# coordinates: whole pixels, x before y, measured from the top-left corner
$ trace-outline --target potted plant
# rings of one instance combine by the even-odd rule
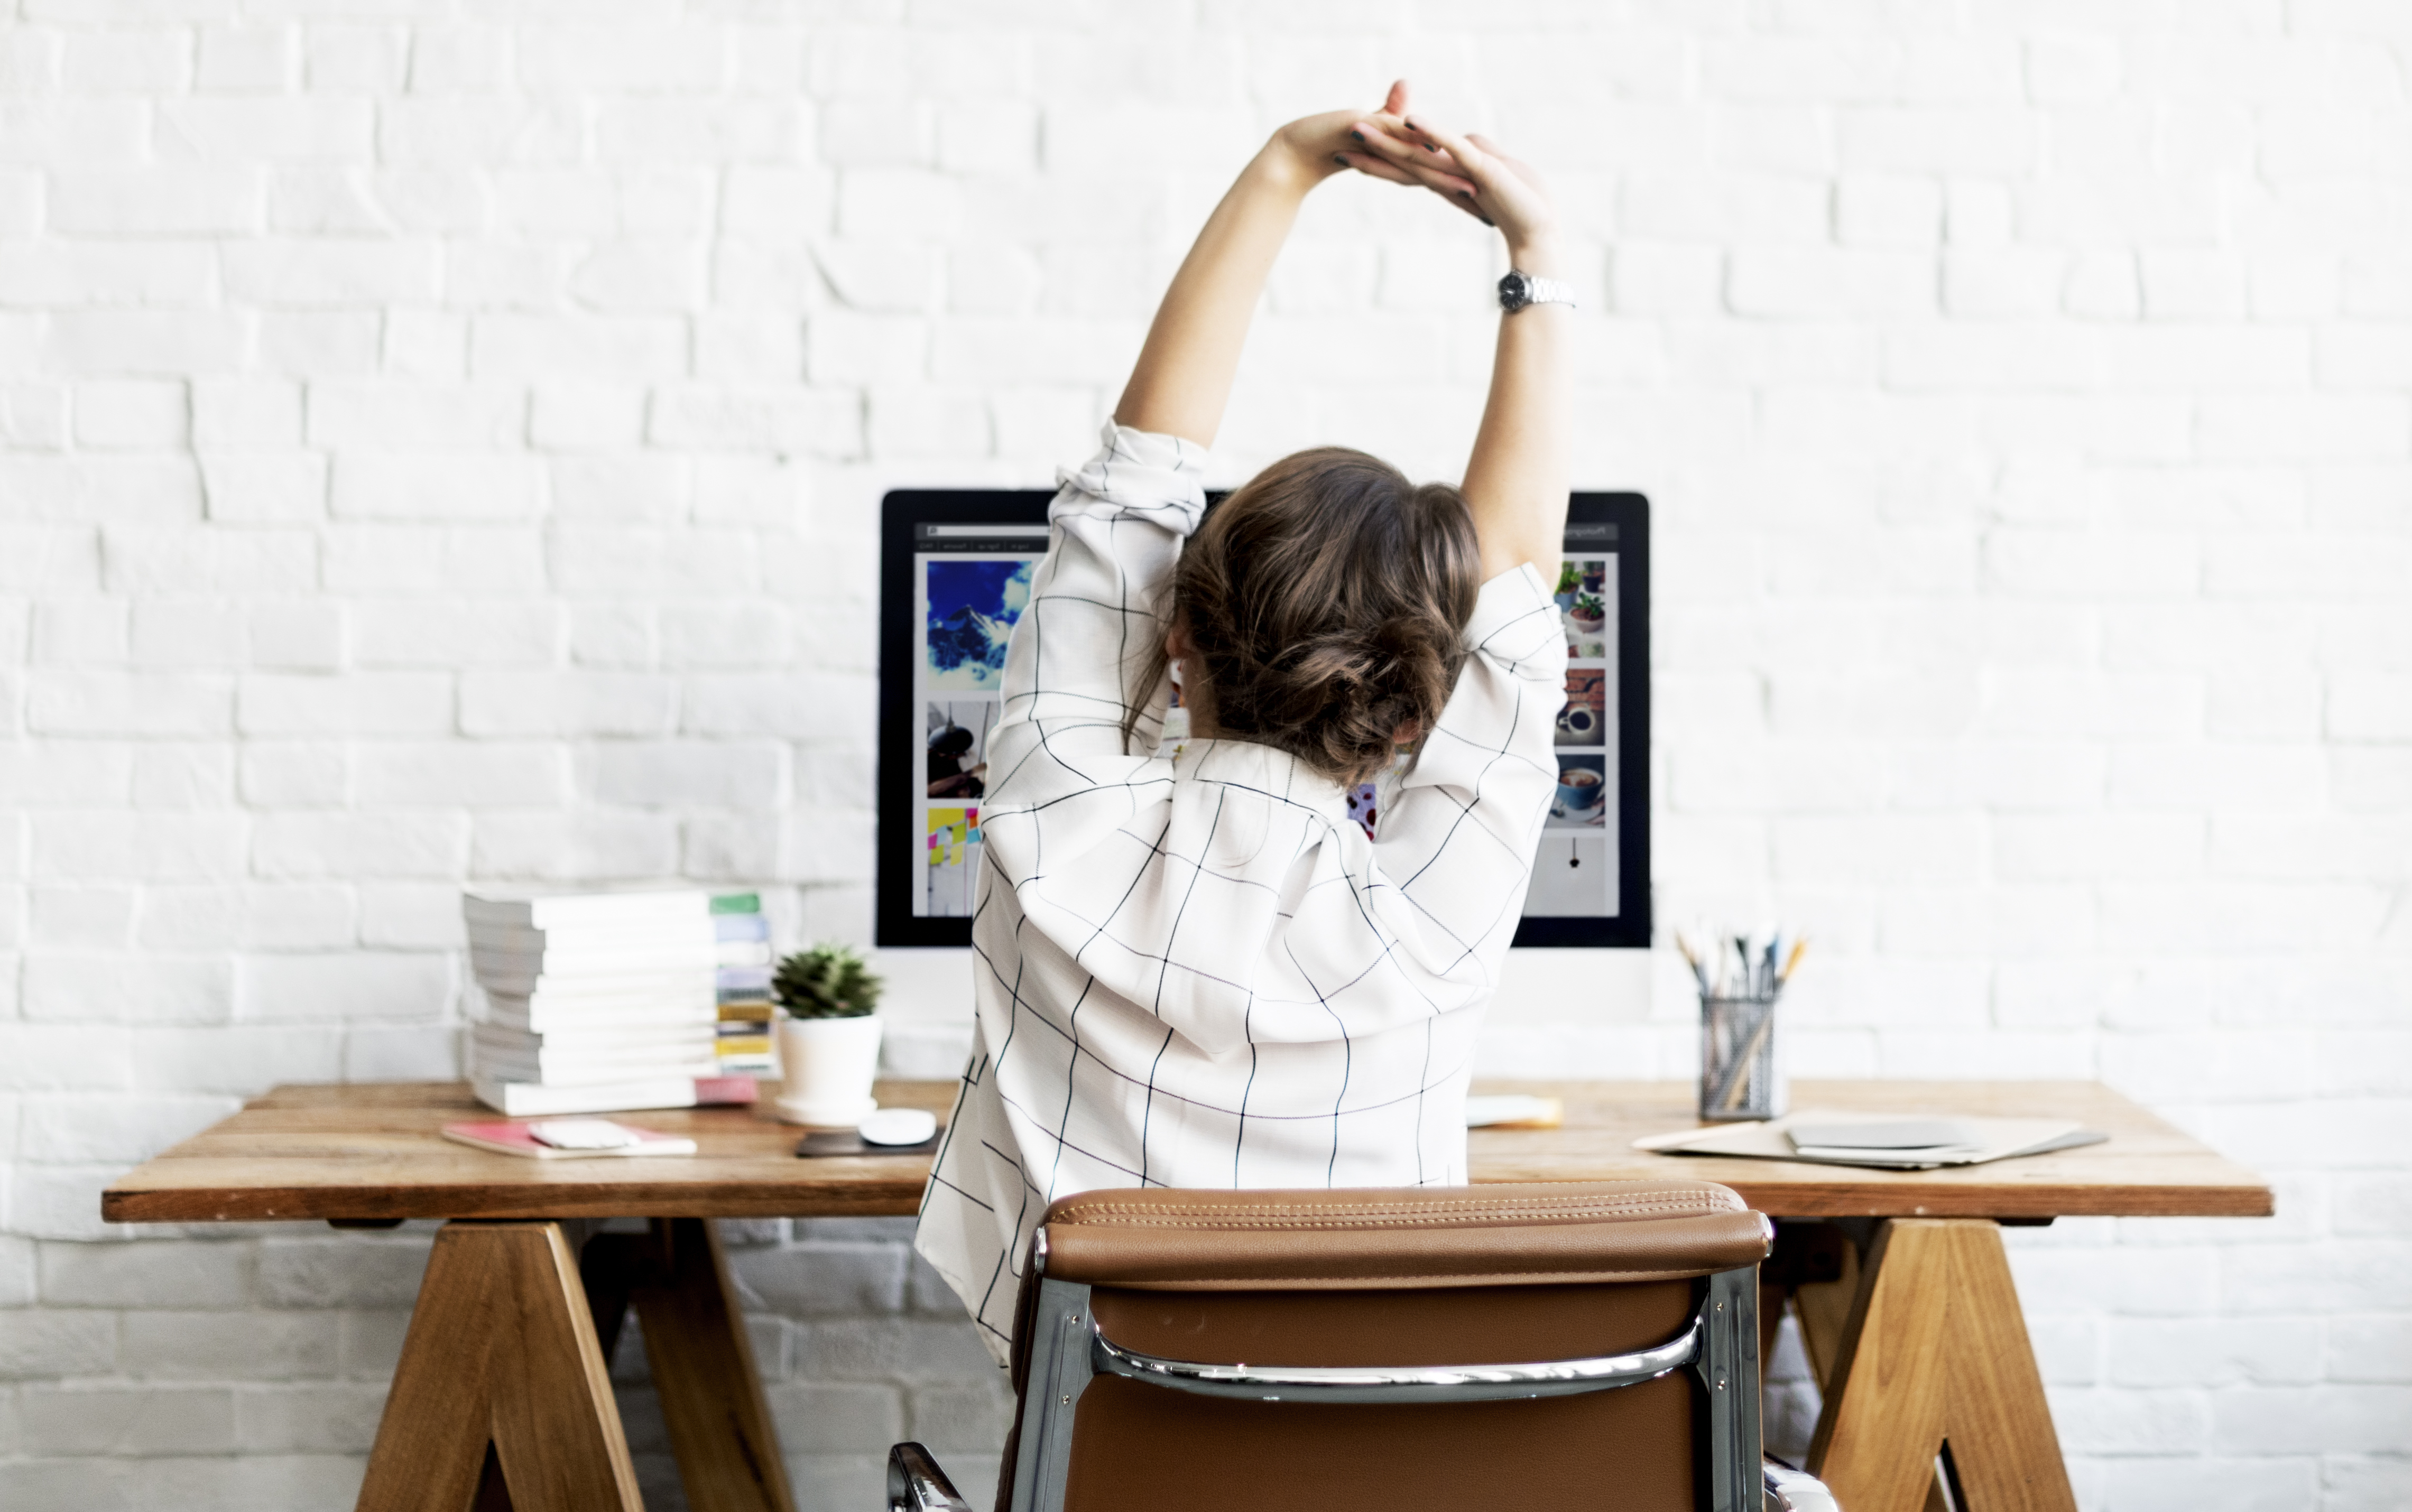
[[[874,1013],[883,984],[856,951],[842,945],[826,944],[783,958],[773,976],[772,989],[782,1013],[775,1031],[783,1081],[773,1108],[781,1121],[816,1127],[852,1128],[878,1108],[873,1092],[881,1040],[881,1023]]]
[[[1586,637],[1598,635],[1604,629],[1605,603],[1600,595],[1585,593],[1577,597],[1569,612],[1572,626],[1579,634]]]
[[[1581,581],[1579,568],[1573,561],[1567,561],[1563,564],[1561,573],[1553,595],[1554,600],[1562,611],[1570,609],[1574,604]]]

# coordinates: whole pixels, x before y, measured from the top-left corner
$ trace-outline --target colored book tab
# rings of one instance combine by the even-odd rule
[[[760,910],[759,893],[744,892],[714,895],[710,898],[709,912],[713,915],[735,915],[758,914]]]

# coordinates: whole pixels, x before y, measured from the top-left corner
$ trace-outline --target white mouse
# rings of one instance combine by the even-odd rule
[[[936,1130],[936,1115],[925,1109],[891,1107],[874,1113],[858,1126],[858,1134],[866,1144],[885,1146],[908,1146],[919,1144],[929,1139]]]

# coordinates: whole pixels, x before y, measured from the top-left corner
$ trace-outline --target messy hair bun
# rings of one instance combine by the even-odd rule
[[[1384,462],[1350,448],[1320,447],[1275,462],[1212,510],[1181,556],[1170,584],[1167,621],[1185,628],[1206,687],[1184,687],[1184,697],[1218,734],[1275,746],[1344,785],[1368,781],[1389,763],[1404,732],[1412,741],[1434,727],[1465,658],[1461,638],[1479,588],[1479,550],[1471,518],[1460,491],[1448,484],[1415,485]],[[1160,645],[1155,653],[1157,678],[1168,660]]]

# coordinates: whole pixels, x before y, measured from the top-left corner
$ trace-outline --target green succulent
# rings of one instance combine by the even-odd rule
[[[787,956],[780,962],[772,981],[772,992],[784,1012],[797,1019],[837,1019],[871,1015],[884,985],[857,952],[843,945],[826,944]]]

